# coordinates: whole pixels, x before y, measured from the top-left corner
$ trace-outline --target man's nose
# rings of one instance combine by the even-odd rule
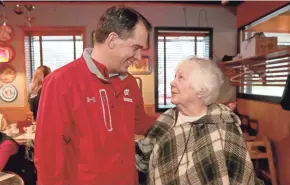
[[[140,61],[141,59],[141,49],[138,49],[135,54],[135,56],[134,56],[136,60]]]

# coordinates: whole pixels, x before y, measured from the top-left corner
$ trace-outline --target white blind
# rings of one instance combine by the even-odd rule
[[[26,66],[26,70],[27,84],[29,86],[31,79],[36,68],[42,65],[45,65],[51,68],[52,72],[53,71],[61,67],[78,58],[82,55],[83,47],[83,41],[82,34],[78,33],[76,34],[54,35],[50,35],[46,33],[45,35],[39,35],[39,31],[35,36],[32,32],[25,34],[24,41]]]
[[[158,98],[157,103],[159,109],[165,109],[175,107],[171,103],[171,92],[170,83],[174,78],[177,65],[181,60],[191,55],[195,55],[199,57],[205,58],[209,58],[210,54],[210,37],[208,32],[193,32],[191,34],[185,33],[175,33],[171,34],[167,31],[165,34],[161,32],[158,33],[158,66],[157,70],[158,80],[158,94],[157,92]]]

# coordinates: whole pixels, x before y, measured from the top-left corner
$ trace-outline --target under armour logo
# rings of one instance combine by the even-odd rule
[[[89,98],[91,97],[87,97],[87,103],[91,103],[91,101],[94,102],[96,102],[96,98],[94,97]]]
[[[127,96],[129,96],[129,89],[125,89],[124,91],[124,95]]]

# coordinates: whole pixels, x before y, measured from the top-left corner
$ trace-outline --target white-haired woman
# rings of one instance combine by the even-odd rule
[[[136,167],[138,170],[148,174],[147,184],[153,185],[205,185],[209,184],[213,185],[248,184],[252,185],[257,184],[264,184],[260,180],[256,178],[252,163],[240,128],[240,120],[228,107],[214,103],[218,98],[220,88],[223,82],[222,78],[222,74],[218,67],[209,60],[190,57],[179,64],[176,73],[175,78],[171,83],[172,103],[176,105],[176,108],[168,110],[157,119],[154,126],[148,132],[144,140],[139,140],[136,146]]]

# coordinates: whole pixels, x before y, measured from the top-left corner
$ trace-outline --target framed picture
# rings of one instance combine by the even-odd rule
[[[150,74],[152,70],[152,66],[149,56],[142,56],[142,59],[135,64],[130,65],[130,66],[128,70],[129,73],[135,75],[139,75]]]
[[[13,60],[15,55],[14,49],[10,46],[0,44],[0,63],[7,63]]]
[[[5,64],[1,64],[0,67],[0,81],[4,82],[5,83],[11,83],[16,77],[16,72],[15,68],[11,65],[7,64],[3,63]]]
[[[0,26],[0,42],[5,43],[6,43],[10,42],[13,38],[14,36],[14,32],[12,26],[8,25],[4,25],[6,26]]]

